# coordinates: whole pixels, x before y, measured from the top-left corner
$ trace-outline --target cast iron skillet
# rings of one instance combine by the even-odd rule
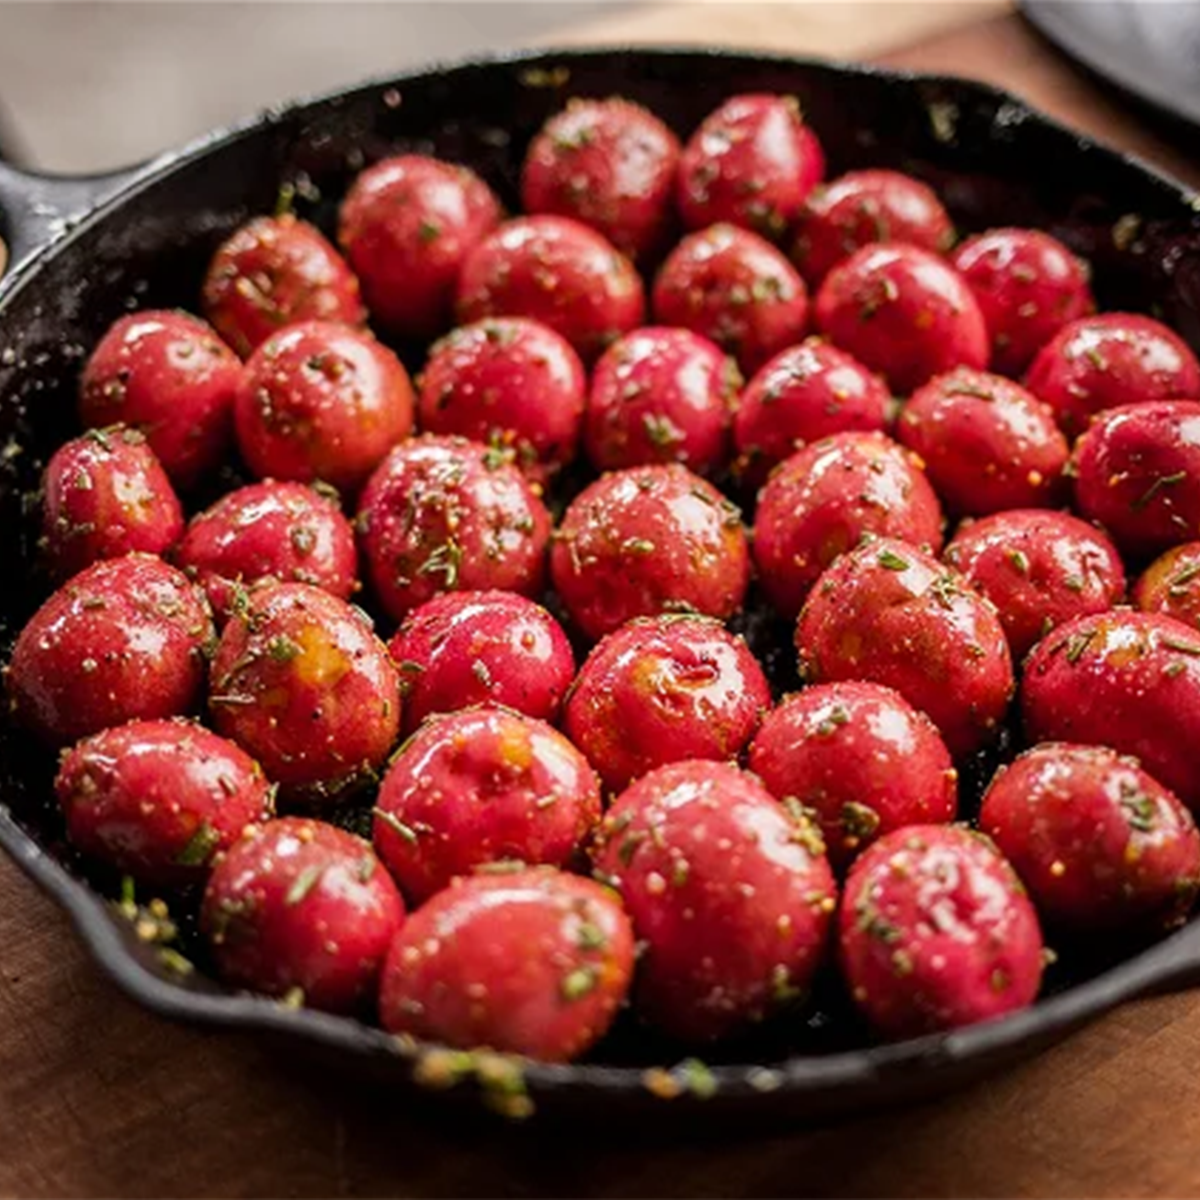
[[[0,165],[0,231],[13,250],[13,270],[0,287],[0,563],[0,654],[42,594],[33,564],[31,497],[47,454],[74,430],[74,386],[81,358],[113,319],[134,306],[194,305],[203,266],[217,241],[252,213],[271,210],[283,180],[298,182],[305,213],[328,228],[337,199],[360,166],[401,147],[468,162],[512,204],[517,170],[528,138],[570,95],[624,95],[645,103],[685,134],[725,96],[749,90],[796,93],[830,154],[832,172],[866,164],[891,165],[925,177],[940,191],[964,231],[1004,223],[1046,227],[1092,261],[1101,306],[1157,312],[1200,348],[1200,199],[1137,162],[1098,147],[994,89],[973,83],[782,58],[701,51],[616,49],[514,56],[425,71],[278,110],[125,173],[90,180],[34,177]],[[818,995],[815,1016],[799,1016],[723,1053],[709,1073],[685,1066],[668,1078],[644,1071],[648,1063],[678,1064],[687,1050],[619,1032],[597,1061],[566,1067],[526,1065],[523,1084],[539,1111],[573,1115],[590,1108],[614,1117],[721,1117],[811,1119],[941,1092],[1045,1046],[1132,996],[1200,981],[1200,921],[1149,949],[1122,959],[1118,947],[1076,951],[1050,971],[1047,997],[1026,1013],[956,1033],[888,1045],[873,1045],[838,995]],[[448,1096],[489,1097],[512,1109],[513,1073],[397,1042],[363,1025],[224,992],[198,970],[180,979],[113,909],[113,881],[94,875],[70,855],[48,796],[53,763],[0,723],[0,845],[68,911],[102,968],[135,999],[162,1015],[276,1038],[397,1083],[445,1082],[447,1075],[465,1075]]]

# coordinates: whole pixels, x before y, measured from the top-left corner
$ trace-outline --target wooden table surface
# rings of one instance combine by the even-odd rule
[[[244,1039],[172,1026],[135,1008],[101,977],[53,906],[6,862],[0,864],[0,1194],[28,1196],[501,1195],[994,1195],[1049,1196],[1187,1195],[1200,1190],[1200,998],[1173,995],[1125,1007],[1037,1060],[945,1100],[822,1130],[730,1142],[608,1144],[599,1128],[572,1146],[544,1144],[535,1127],[456,1130],[346,1081],[282,1062]],[[1200,183],[1200,162],[1172,150],[1036,39],[1002,3],[865,5],[699,5],[627,14],[576,35],[576,40],[722,41],[815,53],[879,57],[896,64],[970,74],[1006,84],[1045,109]]]

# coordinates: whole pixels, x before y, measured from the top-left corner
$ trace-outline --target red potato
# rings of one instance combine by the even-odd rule
[[[353,530],[334,498],[303,484],[266,481],[230,491],[211,507],[193,517],[172,558],[186,574],[202,586],[220,623],[228,616],[243,589],[267,580],[313,584],[344,600],[356,590],[357,561]]]
[[[834,267],[867,244],[904,243],[935,253],[947,253],[955,240],[954,224],[931,188],[910,176],[883,168],[852,171],[813,189],[800,213],[791,258],[810,286],[817,288]]]
[[[1062,473],[1070,454],[1068,443],[1055,424],[1050,410],[1022,387],[1002,377],[962,366],[936,377],[914,392],[902,411],[896,425],[896,438],[922,458],[930,481],[947,507],[960,514],[981,515],[1014,508],[1050,507],[1064,492]]]
[[[575,459],[586,404],[587,380],[581,360],[566,340],[545,325],[523,318],[494,318],[459,328],[433,346],[419,381],[421,429],[427,433],[464,436],[499,447],[514,449],[518,465],[530,478],[543,483]]]
[[[1169,550],[1153,562],[1136,582],[1131,597],[1135,607],[1143,611],[1167,615],[1196,628],[1200,628],[1200,542],[1191,542]]]
[[[983,369],[989,358],[988,332],[980,307],[962,277],[938,255],[914,246],[869,244],[831,270],[816,297],[815,316],[820,331],[870,369],[879,371],[897,393],[909,394],[935,376],[958,366]]]
[[[206,323],[184,312],[149,310],[128,315],[116,321],[94,349],[82,372],[79,403],[80,420],[88,428],[104,428],[120,423],[141,431],[175,487],[189,490],[226,460],[233,442],[233,402],[241,375],[241,363]]]
[[[627,335],[609,348],[595,366],[588,395],[584,440],[589,461],[599,470],[619,469],[658,462],[680,461],[697,473],[706,474],[720,469],[728,458],[730,420],[740,381],[736,366],[714,343],[688,330],[649,326]]]
[[[1081,615],[1104,612],[1120,603],[1125,593],[1125,572],[1115,547],[1098,529],[1066,513],[1041,510],[1012,510],[963,524],[945,551],[944,560],[995,606],[1015,662],[1020,662],[1035,643],[1068,620]]]
[[[244,359],[262,343],[286,325],[315,320],[358,326],[366,321],[357,278],[323,234],[312,225],[289,214],[273,217],[257,217],[240,228],[216,250],[203,283],[202,300],[205,315],[223,338]]]
[[[165,718],[194,712],[204,692],[205,656],[215,637],[210,611],[203,595],[182,573],[153,556],[137,553],[98,562],[72,578],[45,601],[19,634],[6,673],[10,709],[16,720],[50,745],[65,745],[106,728],[137,719]]]
[[[591,640],[597,640],[632,618],[670,611],[691,611],[725,620],[741,608],[749,581],[750,557],[739,511],[708,483],[678,464],[641,467],[607,474],[584,489],[569,506],[553,539],[550,558],[551,579],[573,623]]]
[[[419,905],[461,876],[494,864],[566,866],[574,862],[601,814],[600,783],[584,756],[561,734],[546,723],[492,704],[440,716],[423,724],[392,759],[375,803],[373,834],[375,848],[406,896]]]
[[[633,1001],[639,1014],[670,1036],[694,1042],[711,1041],[757,1023],[806,992],[822,961],[838,893],[817,828],[798,806],[780,805],[753,776],[726,764],[683,762],[665,766],[643,777],[619,797],[602,822],[594,859],[598,874],[619,891],[645,953],[641,956]]]
[[[80,851],[147,885],[174,887],[203,881],[215,860],[235,843],[248,825],[265,821],[273,814],[273,791],[257,763],[232,743],[191,722],[178,720],[135,721],[105,730],[78,743],[62,756],[54,786],[71,841]]]
[[[748,94],[731,98],[707,116],[683,148],[678,175],[678,207],[686,227],[695,231],[722,221],[745,227],[771,239],[779,239],[796,218],[807,196],[825,175],[825,156],[819,140],[804,120],[795,96]]]
[[[432,1040],[461,1049],[487,1048],[545,1061],[566,1062],[584,1053],[607,1031],[627,995],[634,966],[634,945],[629,919],[609,891],[590,881],[545,868],[516,873],[463,879],[428,902],[410,918],[392,946],[383,973],[380,1001],[381,1022],[387,1031]]]
[[[1200,810],[1200,777],[1195,768],[1195,746],[1200,745],[1200,637],[1188,626],[1167,616],[1120,610],[1077,618],[1062,625],[1036,645],[1026,661],[1021,688],[1021,712],[1028,742],[1058,741],[1109,747],[1137,758],[1146,771],[1195,811]]]
[[[203,900],[199,922],[220,976],[228,984],[272,996],[298,999],[308,1008],[344,1014],[368,1012],[373,1006],[377,984],[389,947],[405,921],[405,909],[399,893],[367,841],[318,820],[289,817],[251,828],[214,867]]]
[[[1037,353],[1025,377],[1025,386],[1051,407],[1061,428],[1071,437],[1084,432],[1093,416],[1110,408],[1160,400],[1200,398],[1200,364],[1185,342],[1164,324],[1142,315],[1112,312],[1082,317],[1067,324]]]
[[[1029,890],[1040,914],[1047,922],[1093,933],[1181,925],[1200,890],[1200,835],[1191,816],[1176,797],[1142,770],[1137,761],[1102,747],[1045,744],[1028,751],[997,772],[984,795],[979,826],[995,840]]]
[[[842,868],[877,839],[905,826],[951,822],[957,811],[957,774],[946,746],[929,718],[909,705],[896,691],[871,683],[847,682],[813,686],[789,697],[766,716],[749,750],[748,767],[778,800],[794,799],[814,814],[820,826],[832,864]]]
[[[1101,414],[1076,444],[1072,461],[1076,507],[1083,516],[1102,525],[1126,556],[1148,559],[1177,544],[1195,540],[1200,533],[1200,403],[1193,401],[1161,401],[1118,407]]]
[[[736,469],[752,486],[763,483],[771,469],[803,445],[840,433],[885,431],[890,423],[891,396],[881,379],[845,353],[820,338],[812,337],[777,354],[756,373],[743,391],[733,420],[733,436],[737,454]]]
[[[592,651],[578,675],[565,706],[562,728],[597,770],[606,788],[617,793],[653,768],[683,760],[735,760],[750,740],[771,702],[770,688],[758,663],[742,639],[730,634],[717,620],[689,615],[635,619],[603,639]]]
[[[209,709],[218,732],[238,743],[258,760],[287,800],[314,803],[333,803],[376,777],[398,737],[401,717],[400,679],[381,641],[373,634],[369,619],[361,611],[309,584],[281,584],[256,594],[227,622],[211,667]]]
[[[1037,229],[999,228],[969,238],[958,247],[951,259],[976,297],[988,327],[992,343],[991,368],[1005,375],[1016,375],[1025,370],[1038,352],[1065,324],[1095,311],[1087,266],[1057,239]]]
[[[395,354],[368,334],[324,321],[295,324],[266,340],[247,361],[235,401],[235,422],[239,451],[257,477],[308,482],[321,481],[346,492],[356,492],[394,444],[407,437],[413,428],[414,394],[406,371]]]
[[[410,733],[427,717],[490,701],[532,717],[554,722],[576,672],[573,651],[560,625],[543,607],[524,597],[504,590],[439,594],[408,614],[389,644],[389,650],[400,671],[404,698],[404,729]]]
[[[817,442],[796,452],[774,471],[759,496],[752,547],[761,584],[773,607],[784,617],[794,618],[819,576],[840,555],[860,544],[866,534],[892,537],[937,553],[942,546],[943,516],[936,496],[914,457],[881,433],[843,433]]]
[[[744,374],[751,374],[786,347],[802,340],[808,320],[809,304],[805,284],[785,257],[768,241],[749,231],[724,222],[683,238],[664,262],[653,285],[652,310],[658,324],[686,328],[709,339],[735,358]]]
[[[928,825],[899,829],[882,838],[857,860],[846,883],[839,921],[839,946],[842,969],[856,1004],[879,1034],[899,1038],[963,1027],[1026,1008],[1037,998],[1045,953],[1037,916],[1015,872],[987,839],[963,827]]]
[[[464,262],[477,245],[499,224],[503,210],[489,187],[468,168],[419,155],[399,155],[382,160],[359,174],[340,207],[338,241],[359,279],[373,318],[392,333],[418,339],[431,339],[451,324],[455,291]]]
[[[991,740],[1005,715],[1014,687],[1012,661],[994,606],[969,589],[959,575],[913,547],[893,539],[876,539],[841,557],[821,576],[800,614],[795,635],[802,678],[809,683],[861,680],[890,686],[934,721],[954,758],[966,758]]]
[[[497,316],[525,316],[539,321],[563,336],[587,363],[623,334],[644,323],[645,297],[641,279],[629,260],[596,231],[576,221],[556,216],[527,216],[508,221],[479,243],[466,259],[459,278],[456,305],[458,318],[463,324]]]
[[[680,146],[675,134],[648,110],[623,98],[613,97],[605,100],[572,98],[565,109],[550,118],[531,142],[521,173],[522,206],[529,213],[553,214],[575,219],[597,230],[622,252],[635,261],[657,253],[669,235],[673,221],[673,196]]]
[[[500,589],[533,596],[542,589],[550,516],[534,491],[503,453],[466,439],[425,436],[398,445],[377,469],[362,494],[357,519],[366,574],[383,609],[396,621],[440,592]]]
[[[42,548],[52,576],[61,581],[102,559],[113,558],[135,551],[161,555],[177,542],[183,531],[182,508],[165,472],[141,433],[128,427],[105,430],[93,430],[60,446],[48,463],[42,481]]]

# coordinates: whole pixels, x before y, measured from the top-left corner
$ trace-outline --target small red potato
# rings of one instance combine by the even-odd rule
[[[1167,615],[1196,628],[1200,628],[1200,542],[1191,542],[1169,550],[1153,562],[1136,582],[1131,597],[1135,607],[1143,611]]]

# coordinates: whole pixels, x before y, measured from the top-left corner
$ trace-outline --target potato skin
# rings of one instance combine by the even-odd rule
[[[563,731],[587,756],[608,789],[616,793],[655,767],[681,760],[735,760],[751,738],[771,700],[769,686],[758,663],[743,640],[727,632],[719,621],[690,615],[635,619],[606,637],[591,652],[572,687],[563,716]]]
[[[923,460],[928,478],[948,509],[960,514],[978,516],[1014,508],[1053,507],[1065,494],[1063,471],[1070,454],[1068,443],[1055,424],[1050,409],[1015,382],[981,371],[960,367],[932,379],[911,395],[896,424],[896,437]]]
[[[1163,401],[1119,406],[1100,414],[1076,444],[1073,461],[1076,506],[1083,516],[1102,525],[1125,554],[1134,558],[1148,559],[1175,545],[1195,539],[1200,532],[1200,401]]]
[[[374,847],[412,903],[423,903],[458,877],[495,862],[564,867],[574,862],[601,813],[600,783],[585,757],[550,725],[491,704],[431,718],[405,743],[391,761],[374,807]]]
[[[1192,628],[1164,615],[1119,610],[1081,617],[1065,623],[1037,644],[1026,661],[1021,688],[1021,712],[1028,742],[1055,741],[1107,746],[1137,758],[1147,773],[1177,795],[1194,813],[1200,806],[1200,778],[1195,769],[1193,748],[1200,743],[1200,638]]]
[[[919,550],[893,539],[876,539],[841,557],[819,579],[800,614],[795,635],[802,678],[811,683],[857,679],[890,686],[934,721],[952,754],[960,760],[990,741],[1006,712],[1015,686],[1011,658],[995,608],[966,586],[962,578]]]
[[[914,456],[881,433],[842,433],[804,447],[780,464],[760,492],[754,527],[753,552],[761,584],[776,611],[789,618],[796,616],[817,579],[838,556],[858,545],[866,534],[891,537],[937,553],[942,547],[944,517],[938,499]]]
[[[712,486],[677,463],[636,468],[604,475],[581,492],[568,508],[554,537],[550,559],[552,581],[573,622],[586,637],[596,640],[633,618],[684,608],[724,620],[740,609],[749,581],[750,557],[739,511]]]
[[[1200,542],[1189,542],[1167,551],[1153,562],[1137,580],[1131,594],[1133,605],[1140,610],[1168,615],[1195,628],[1200,628]]]
[[[634,945],[629,920],[612,893],[594,882],[545,868],[520,872],[464,878],[431,899],[410,917],[391,947],[383,973],[380,1000],[381,1023],[388,1032],[433,1040],[464,1050],[483,1047],[549,1062],[567,1062],[581,1055],[606,1032],[627,995],[634,965]]]
[[[680,146],[677,137],[664,123],[642,106],[616,96],[607,99],[571,98],[564,109],[550,117],[531,142],[522,168],[521,189],[524,211],[569,217],[593,228],[634,261],[651,257],[664,246],[674,223],[673,201]]]
[[[815,320],[820,331],[870,369],[881,373],[895,392],[908,395],[935,376],[960,365],[981,370],[988,362],[989,344],[985,321],[975,298],[960,275],[940,256],[907,244],[867,244],[835,267],[825,278],[815,300]]]
[[[133,722],[102,731],[75,744],[61,759],[54,787],[67,824],[70,840],[81,852],[147,885],[173,887],[204,881],[214,861],[237,841],[247,826],[273,816],[273,790],[257,763],[237,746],[193,722],[177,719]]]
[[[205,678],[205,653],[215,639],[211,614],[202,592],[175,568],[150,555],[135,553],[98,562],[69,580],[45,601],[19,634],[5,675],[11,710],[15,719],[50,745],[64,745],[129,720],[163,718],[188,714],[200,706]]]
[[[944,562],[962,574],[968,583],[995,605],[1015,662],[1020,663],[1035,643],[1072,617],[1107,611],[1122,601],[1125,591],[1125,570],[1115,547],[1101,531],[1068,513],[1037,509],[1013,509],[963,524],[944,552]]]
[[[575,674],[574,652],[561,626],[541,605],[509,591],[451,592],[435,597],[410,613],[389,643],[389,652],[400,671],[404,705],[404,730],[411,733],[426,717],[491,701],[529,716],[554,723]]]
[[[364,1014],[373,1009],[378,979],[388,950],[406,915],[401,895],[365,840],[318,820],[288,817],[251,827],[214,868],[205,891],[199,921],[221,978],[228,984],[280,998],[299,988],[305,1007],[342,1014]]]
[[[646,944],[635,987],[635,1007],[642,1017],[672,1037],[695,1042],[711,1041],[755,1024],[806,991],[824,957],[837,891],[818,831],[800,809],[781,806],[754,777],[729,765],[705,762],[681,762],[664,766],[643,777],[617,799],[602,822],[594,858],[598,876],[612,883],[622,897],[638,938]]]
[[[119,423],[142,432],[175,487],[186,492],[226,460],[233,442],[233,403],[241,375],[239,359],[205,322],[180,311],[147,310],[119,318],[102,337],[84,367],[80,384],[79,416],[86,428],[105,428]]]
[[[1190,813],[1174,795],[1143,771],[1137,761],[1108,748],[1050,743],[1034,747],[997,772],[984,795],[979,827],[993,838],[1026,885],[1044,921],[1093,934],[1134,930],[1149,932],[1183,923],[1200,889],[1200,834]]]
[[[813,686],[786,698],[765,717],[749,749],[748,767],[777,799],[793,798],[813,813],[820,824],[831,863],[842,868],[878,838],[904,826],[950,822],[957,812],[957,775],[950,754],[932,722],[891,689],[870,683],[845,682]]]
[[[698,230],[722,221],[741,226],[771,240],[778,240],[794,222],[807,196],[825,175],[825,154],[815,134],[804,121],[796,97],[771,94],[748,94],[731,97],[706,117],[684,146],[679,164],[677,198],[679,211],[687,229]]]
[[[51,574],[59,583],[101,559],[118,557],[136,551],[163,555],[183,533],[183,515],[180,503],[163,468],[139,431],[123,427],[107,430],[93,430],[60,446],[47,464],[42,481],[42,549]]]
[[[458,590],[510,590],[529,596],[541,592],[551,521],[545,507],[528,482],[503,453],[465,439],[425,435],[398,445],[374,472],[360,498],[357,522],[365,575],[385,612],[397,621],[439,593]]]
[[[989,840],[961,826],[924,825],[897,830],[880,839],[856,861],[847,880],[839,920],[839,958],[854,1001],[878,1033],[895,1039],[962,1027],[1020,1010],[1034,1002],[1040,985],[1044,950],[1037,915],[1015,872]]]
[[[320,589],[306,584],[280,584],[255,594],[227,622],[211,667],[209,709],[216,729],[255,756],[286,799],[314,803],[332,803],[364,783],[385,761],[398,736],[401,717],[400,676],[364,613]]]

